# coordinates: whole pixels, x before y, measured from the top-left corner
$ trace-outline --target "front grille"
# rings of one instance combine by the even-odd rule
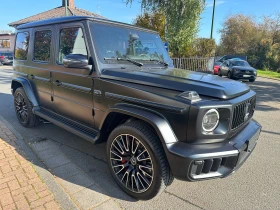
[[[246,122],[253,116],[256,104],[256,98],[255,96],[251,98],[238,104],[234,107],[232,123],[232,127],[231,125],[232,130],[236,129],[243,125]]]

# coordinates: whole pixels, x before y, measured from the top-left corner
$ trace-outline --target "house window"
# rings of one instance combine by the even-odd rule
[[[51,35],[52,35],[50,30],[47,30],[43,31],[39,31],[35,32],[34,50],[34,60],[37,61],[49,61],[50,59],[51,41]]]
[[[10,40],[8,39],[0,39],[0,48],[10,48]]]
[[[29,33],[27,32],[19,32],[17,35],[16,40],[15,51],[14,58],[20,60],[26,60],[27,58],[28,49],[29,43]]]

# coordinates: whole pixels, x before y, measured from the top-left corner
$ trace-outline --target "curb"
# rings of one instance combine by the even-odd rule
[[[269,77],[259,76],[257,77],[269,79],[273,80],[278,81],[280,82],[280,79],[271,78]]]
[[[62,188],[55,180],[52,174],[48,171],[46,167],[40,160],[30,147],[28,144],[22,137],[12,126],[9,122],[7,122],[0,114],[0,119],[10,130],[16,137],[18,140],[18,144],[26,156],[27,159],[31,162],[39,176],[47,186],[62,209],[76,210],[80,210],[79,209],[76,205]]]

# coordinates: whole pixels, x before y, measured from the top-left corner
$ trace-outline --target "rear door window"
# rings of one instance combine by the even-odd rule
[[[51,42],[51,38],[52,34],[51,30],[45,30],[43,31],[37,31],[35,32],[34,49],[34,60],[37,61],[42,61],[49,62],[50,60]]]
[[[15,59],[22,60],[26,60],[27,58],[28,49],[29,43],[29,32],[20,32],[17,34],[16,41],[15,50],[14,55]]]
[[[87,57],[88,56],[87,52],[86,43],[85,45],[84,35],[82,30],[80,27],[76,27],[74,28],[67,28],[61,29],[60,34],[59,48],[59,52],[58,63],[61,64],[63,63],[63,59],[66,55],[73,54],[81,54]]]

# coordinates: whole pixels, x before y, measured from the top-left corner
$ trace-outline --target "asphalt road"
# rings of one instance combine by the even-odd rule
[[[233,175],[225,179],[219,179],[192,183],[175,180],[172,185],[167,188],[164,193],[157,198],[149,201],[137,201],[131,198],[122,192],[115,183],[110,174],[106,163],[105,148],[105,143],[98,145],[93,145],[86,141],[52,124],[42,124],[35,128],[27,129],[22,127],[17,121],[13,106],[13,98],[10,92],[10,84],[12,72],[1,68],[0,71],[0,113],[28,142],[32,143],[46,139],[50,139],[56,142],[65,154],[100,186],[106,194],[112,197],[124,209],[186,209],[190,210],[195,209],[205,209],[209,210],[228,209],[280,209],[280,120],[280,81],[277,81],[263,78],[259,78],[253,83],[248,83],[252,89],[256,91],[258,96],[257,109],[254,118],[263,126],[263,130],[256,148],[251,156],[243,166]]]

